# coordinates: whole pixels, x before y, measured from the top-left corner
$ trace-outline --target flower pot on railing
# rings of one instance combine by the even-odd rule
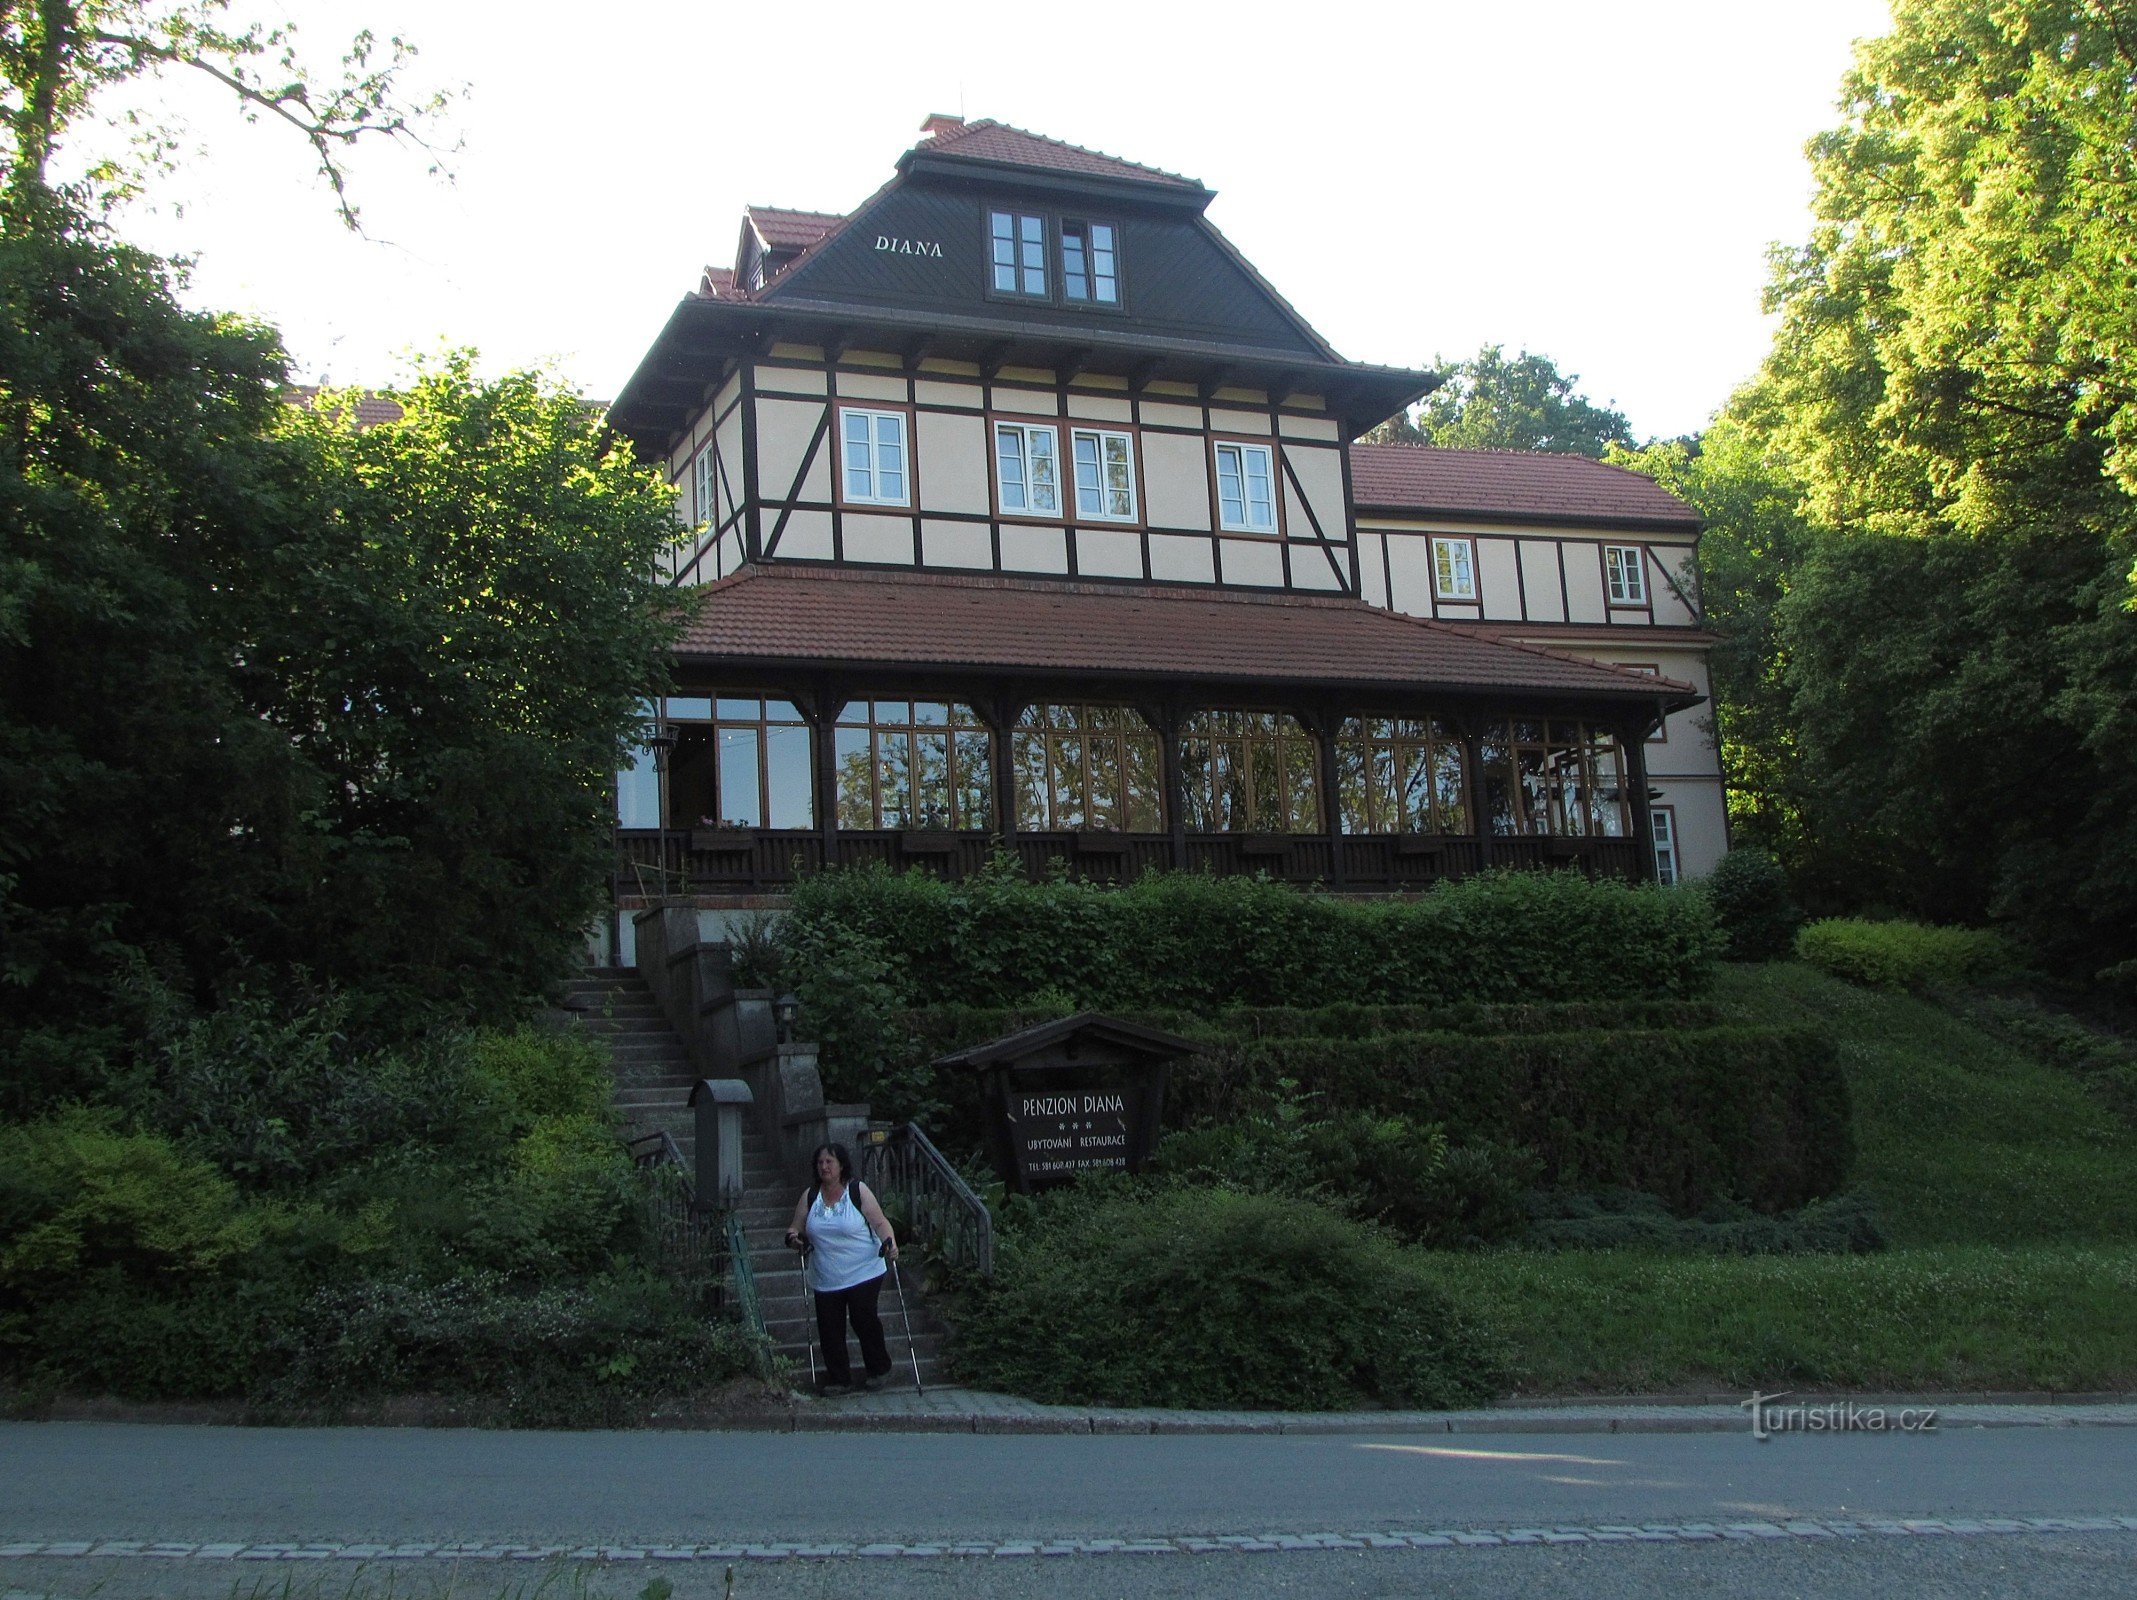
[[[754,848],[755,830],[744,827],[699,827],[692,828],[689,835],[689,847],[694,852],[730,857],[747,854]]]

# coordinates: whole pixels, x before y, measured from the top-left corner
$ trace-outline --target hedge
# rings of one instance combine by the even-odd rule
[[[1530,1148],[1540,1160],[1545,1185],[1568,1190],[1633,1189],[1657,1196],[1673,1211],[1688,1215],[1728,1197],[1767,1213],[1789,1210],[1841,1188],[1854,1158],[1848,1087],[1829,1040],[1817,1029],[1734,1026],[1695,1030],[1635,1030],[1481,1037],[1448,1034],[1405,1034],[1363,1039],[1274,1038],[1193,1058],[1174,1068],[1167,1117],[1189,1122],[1230,1116],[1250,1097],[1290,1078],[1332,1110],[1356,1108],[1439,1124],[1456,1145],[1497,1142]]]
[[[1205,1051],[1170,1068],[1166,1126],[1182,1129],[1236,1118],[1289,1083],[1321,1111],[1358,1111],[1440,1125],[1456,1146],[1511,1145],[1533,1149],[1550,1188],[1643,1190],[1683,1215],[1730,1198],[1770,1213],[1789,1210],[1842,1188],[1854,1157],[1848,1086],[1828,1037],[1820,1029],[1700,1025],[1615,1026],[1609,1008],[1533,1008],[1523,1020],[1559,1022],[1555,1031],[1475,1033],[1438,1029],[1354,1035],[1352,1015],[1266,1010],[1228,1014],[1218,1022],[1170,1011],[1127,1012],[1124,1018],[1195,1037]],[[919,1118],[950,1151],[974,1153],[985,1141],[976,1074],[934,1073],[925,1065],[943,1054],[1047,1019],[1043,1013],[942,1007],[899,1016],[893,1044],[903,1063],[896,1099],[877,1098],[878,1115]]]
[[[1430,1004],[1696,997],[1710,982],[1722,943],[1706,898],[1696,891],[1590,880],[1576,873],[1488,873],[1405,898],[1346,899],[1251,878],[1154,873],[1125,888],[1106,888],[1066,879],[1028,883],[1012,858],[1000,857],[985,873],[953,884],[917,870],[899,875],[879,866],[814,874],[797,884],[784,943],[797,968],[788,978],[806,991],[813,952],[862,946],[879,952],[903,1005],[1023,1005],[1047,995],[1076,1006],[1217,1008],[1241,1005],[1317,1006],[1337,998],[1362,1004]]]

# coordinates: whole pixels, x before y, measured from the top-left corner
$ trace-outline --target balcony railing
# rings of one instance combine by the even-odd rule
[[[996,848],[1008,848],[1033,879],[1061,869],[1096,882],[1130,882],[1152,869],[1202,870],[1221,875],[1265,873],[1278,881],[1372,892],[1423,888],[1490,868],[1577,869],[1595,878],[1637,879],[1641,874],[1636,840],[1625,837],[1350,835],[1187,834],[1179,855],[1171,834],[1061,832],[1020,834],[1002,846],[982,832],[840,831],[827,843],[821,831],[770,830],[672,831],[664,837],[653,830],[617,830],[618,890],[624,895],[778,892],[806,871],[879,862],[893,869],[919,868],[955,880],[977,875]]]

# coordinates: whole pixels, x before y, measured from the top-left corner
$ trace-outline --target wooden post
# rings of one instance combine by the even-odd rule
[[[1330,887],[1340,889],[1346,885],[1338,761],[1334,731],[1340,724],[1339,719],[1324,708],[1317,708],[1299,719],[1314,734],[1320,777],[1323,830],[1328,842],[1330,861]]]
[[[1179,743],[1183,713],[1179,701],[1167,700],[1144,711],[1145,719],[1151,721],[1160,741],[1161,783],[1165,813],[1164,820],[1171,839],[1172,866],[1175,871],[1183,871],[1189,865],[1183,777]]]
[[[1634,835],[1635,880],[1641,882],[1653,881],[1656,875],[1652,829],[1652,814],[1644,752],[1647,727],[1643,724],[1614,729],[1625,751],[1625,767],[1631,802],[1630,826]]]
[[[817,825],[821,840],[822,864],[827,869],[838,865],[838,805],[835,745],[837,720],[844,707],[844,693],[836,685],[820,687],[801,702],[811,722],[814,739],[814,792]]]
[[[1464,782],[1471,829],[1479,840],[1479,862],[1487,869],[1495,863],[1491,823],[1484,804],[1486,792],[1483,770],[1482,739],[1473,720],[1466,719],[1457,725],[1464,756]]]

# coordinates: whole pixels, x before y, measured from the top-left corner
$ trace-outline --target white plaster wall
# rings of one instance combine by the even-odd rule
[[[774,556],[802,560],[831,560],[834,554],[832,519],[828,512],[797,510],[790,514]],[[770,537],[770,527],[766,528],[766,538]]]
[[[1269,587],[1281,587],[1283,583],[1282,556],[1276,541],[1267,540],[1218,539],[1221,580],[1227,584]]]
[[[836,375],[837,393],[840,399],[855,401],[904,402],[908,397],[907,380],[868,373],[857,373],[841,370]]]
[[[1339,591],[1348,585],[1348,545],[1324,546],[1317,542],[1292,542],[1289,551],[1293,588],[1318,592]],[[1331,553],[1342,566],[1340,574],[1330,559]]]
[[[1521,587],[1518,548],[1513,540],[1480,537],[1476,542],[1476,550],[1483,615],[1490,619],[1520,620],[1521,615]]]
[[[1077,531],[1077,569],[1080,574],[1100,577],[1141,578],[1142,570],[1139,536],[1131,532],[1082,528]]]
[[[923,411],[917,414],[915,448],[923,510],[988,514],[991,510],[987,434],[983,420],[977,415],[946,416]]]
[[[1002,524],[999,531],[1004,570],[1043,573],[1065,574],[1068,569],[1065,529],[1009,524]]]
[[[810,442],[823,419],[826,406],[821,402],[761,396],[757,402],[758,485],[761,496],[770,501],[786,501]],[[828,457],[836,447],[835,433],[827,436],[818,453],[818,464],[826,466],[822,489],[811,493],[805,484],[803,497],[828,499]]]
[[[1388,607],[1389,601],[1383,564],[1383,535],[1361,532],[1359,536],[1360,577],[1362,598],[1373,606]]]
[[[1422,535],[1387,535],[1387,556],[1392,589],[1391,608],[1415,615],[1432,616],[1432,577],[1429,539]]]
[[[1193,538],[1152,533],[1150,537],[1151,577],[1160,582],[1209,583],[1215,580],[1213,542],[1204,536]]]
[[[1534,541],[1523,541],[1520,545],[1521,576],[1525,585],[1527,604],[1527,620],[1553,622],[1566,621],[1556,545]]]
[[[924,520],[922,524],[922,563],[927,566],[975,569],[990,569],[993,562],[992,541],[988,526],[980,524]]]
[[[1206,447],[1203,438],[1154,433],[1140,435],[1147,520],[1153,528],[1209,531],[1212,527]]]
[[[1569,622],[1578,623],[1601,623],[1609,620],[1603,579],[1600,541],[1569,541],[1564,548],[1565,594]]]
[[[912,518],[848,512],[844,516],[841,527],[845,559],[850,561],[913,566],[916,558],[914,524]]]
[[[1698,599],[1695,546],[1687,545],[1656,544],[1649,546],[1649,565],[1669,572],[1687,597]],[[1649,579],[1656,623],[1662,625],[1696,625],[1698,619],[1690,608],[1658,571],[1650,571]]]

